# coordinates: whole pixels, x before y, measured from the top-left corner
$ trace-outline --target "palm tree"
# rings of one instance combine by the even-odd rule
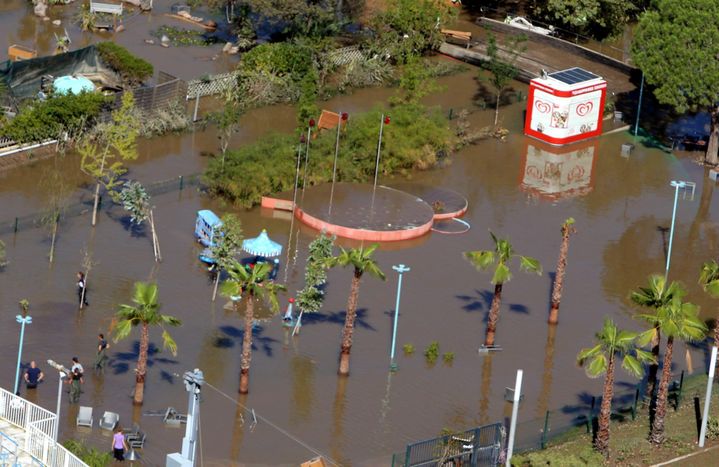
[[[676,296],[667,304],[657,309],[656,314],[644,315],[639,315],[640,318],[652,323],[657,323],[660,330],[666,336],[667,340],[662,367],[662,373],[659,385],[653,422],[651,427],[649,439],[652,443],[658,445],[665,440],[664,421],[666,413],[674,343],[675,338],[688,342],[701,340],[706,336],[707,328],[703,321],[698,318],[699,309],[696,305],[682,301],[681,297]],[[650,330],[650,334],[655,334]]]
[[[158,287],[156,283],[135,282],[132,301],[134,305],[121,304],[116,314],[117,320],[114,341],[116,342],[129,336],[133,327],[140,326],[141,330],[139,352],[136,371],[136,385],[134,395],[134,404],[139,405],[143,403],[145,378],[146,374],[149,343],[149,331],[151,326],[158,326],[162,328],[163,348],[168,349],[174,356],[177,352],[177,345],[164,326],[181,326],[181,321],[173,316],[160,314],[161,305],[158,301]]]
[[[550,324],[558,324],[558,313],[561,300],[564,276],[565,276],[570,235],[577,230],[573,227],[575,220],[570,217],[563,223],[561,228],[562,238],[556,271],[551,298],[550,312],[548,322]]]
[[[601,404],[598,422],[598,431],[593,443],[595,449],[608,458],[609,451],[610,423],[611,409],[614,387],[614,376],[617,359],[622,359],[621,367],[633,376],[640,378],[643,373],[642,362],[649,362],[653,360],[651,353],[642,350],[635,345],[638,334],[634,332],[619,330],[610,318],[606,318],[600,332],[595,335],[597,344],[593,347],[582,349],[577,357],[578,364],[584,367],[588,376],[594,378],[605,375]]]
[[[384,281],[386,276],[372,257],[373,253],[377,248],[379,244],[374,244],[366,248],[362,247],[348,250],[340,248],[341,252],[338,256],[330,258],[327,262],[329,267],[340,266],[345,267],[349,266],[354,268],[349,298],[348,298],[346,314],[342,335],[341,351],[339,369],[339,375],[349,375],[349,370],[350,354],[359,293],[360,280],[365,272]]]
[[[661,275],[656,274],[648,276],[648,287],[640,287],[635,291],[631,292],[630,297],[631,301],[638,305],[654,310],[656,318],[656,311],[660,308],[666,305],[675,297],[683,297],[687,294],[680,282],[671,282],[667,288],[665,278]],[[656,319],[647,321],[652,325],[651,336],[651,351],[654,358],[654,363],[650,366],[648,376],[648,382],[646,392],[646,399],[649,400],[653,397],[656,387],[661,334],[659,324]]]
[[[719,264],[715,259],[704,263],[700,272],[699,283],[709,295],[715,298],[719,298]],[[719,347],[719,315],[715,321],[714,332],[714,346]]]
[[[246,268],[235,260],[231,260],[227,266],[228,279],[221,285],[221,294],[233,300],[235,310],[239,312],[239,302],[245,297],[244,329],[241,362],[240,385],[239,392],[246,395],[249,391],[249,373],[251,360],[253,324],[255,319],[254,308],[256,299],[267,300],[270,305],[270,310],[273,314],[279,312],[279,304],[277,298],[277,293],[286,289],[283,285],[277,284],[268,279],[273,267],[270,263],[257,263],[254,267]]]
[[[494,346],[496,328],[499,317],[499,313],[503,287],[504,283],[512,279],[512,274],[509,268],[509,263],[513,257],[518,257],[520,261],[520,270],[531,272],[541,275],[542,271],[539,261],[534,258],[515,254],[512,246],[507,239],[499,239],[490,231],[491,236],[495,246],[495,250],[481,250],[465,252],[464,255],[478,270],[483,271],[496,264],[491,282],[495,286],[493,298],[490,309],[485,341],[485,347]]]

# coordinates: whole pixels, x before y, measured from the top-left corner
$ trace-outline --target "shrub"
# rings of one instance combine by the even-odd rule
[[[411,355],[415,352],[415,348],[413,344],[408,343],[403,345],[403,351],[406,356],[410,356]]]
[[[223,169],[220,159],[211,161],[205,173],[205,181],[211,194],[221,196],[238,205],[249,207],[259,203],[263,195],[293,189],[298,139],[291,135],[269,135],[258,142],[227,153]],[[401,105],[392,109],[390,125],[385,128],[380,170],[384,175],[407,174],[413,169],[427,169],[436,165],[438,153],[448,153],[454,146],[456,136],[452,134],[444,115],[417,105]],[[342,138],[342,146],[337,163],[337,181],[366,182],[374,177],[375,161],[380,109],[351,117],[347,129]],[[335,131],[325,131],[312,141],[308,174],[308,181],[310,185],[331,181],[335,142]]]
[[[430,364],[434,364],[439,356],[439,343],[436,341],[432,341],[425,350],[424,354],[426,361]]]
[[[102,60],[112,69],[120,75],[125,83],[129,85],[135,85],[152,76],[154,70],[152,64],[132,54],[125,48],[113,42],[101,42],[96,45],[99,54]]]
[[[33,101],[24,106],[14,118],[2,128],[1,133],[19,143],[25,143],[38,142],[59,137],[65,131],[74,131],[90,127],[94,122],[109,98],[97,93],[82,93],[78,95],[69,94],[65,95],[60,94],[43,101]]]
[[[64,447],[81,459],[84,462],[91,467],[105,467],[111,464],[112,460],[112,455],[108,452],[103,451],[87,446],[84,442],[70,439],[63,443]]]
[[[313,53],[312,49],[306,46],[293,43],[281,42],[277,43],[268,43],[257,46],[245,54],[239,67],[241,71],[250,71],[269,73],[275,74],[280,76],[289,75],[293,80],[298,81],[307,73],[312,69],[312,65]]]
[[[445,352],[442,357],[445,364],[450,365],[452,364],[455,356],[454,352]]]

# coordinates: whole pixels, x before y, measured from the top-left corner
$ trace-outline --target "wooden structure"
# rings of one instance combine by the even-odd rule
[[[318,129],[332,129],[336,127],[339,123],[341,118],[340,114],[326,110],[322,110],[322,112],[317,123]]]
[[[440,32],[449,38],[466,41],[470,41],[472,36],[471,32],[445,29],[442,29]]]
[[[183,15],[177,14],[166,13],[165,16],[192,24],[200,27],[208,31],[215,31],[217,26],[203,23],[202,19],[197,20]]]
[[[11,61],[17,61],[35,58],[37,57],[37,51],[17,44],[14,44],[8,47],[8,56]]]
[[[90,13],[107,13],[115,15],[122,15],[123,11],[123,4],[121,3],[118,4],[92,1],[90,3]]]
[[[320,456],[312,459],[301,464],[301,467],[327,467],[327,463],[324,461],[323,457]]]

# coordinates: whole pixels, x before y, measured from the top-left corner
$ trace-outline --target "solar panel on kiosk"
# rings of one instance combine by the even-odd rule
[[[549,74],[548,76],[569,85],[572,85],[600,78],[600,77],[581,68],[577,67]]]

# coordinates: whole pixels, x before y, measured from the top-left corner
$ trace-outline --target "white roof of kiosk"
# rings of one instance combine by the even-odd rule
[[[590,86],[594,84],[598,84],[605,81],[601,77],[578,67],[568,69],[548,74],[546,79],[537,78],[536,81],[543,84],[548,85],[557,90],[564,91],[569,91]]]

